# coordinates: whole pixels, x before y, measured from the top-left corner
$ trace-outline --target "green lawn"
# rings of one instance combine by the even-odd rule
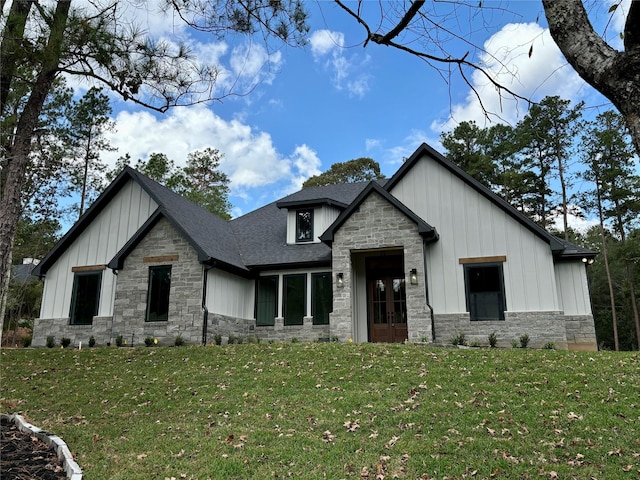
[[[199,347],[185,347],[1,350],[1,411],[21,414],[33,424],[62,436],[88,479],[225,479],[229,478],[380,479],[400,478],[443,479],[483,478],[636,479],[640,474],[640,356],[636,353],[428,348],[412,345],[313,343],[284,343]]]

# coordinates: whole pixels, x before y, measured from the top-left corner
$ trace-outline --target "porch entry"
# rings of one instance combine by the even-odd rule
[[[369,342],[403,342],[408,338],[405,279],[403,255],[395,255],[368,257],[366,261],[367,303]]]

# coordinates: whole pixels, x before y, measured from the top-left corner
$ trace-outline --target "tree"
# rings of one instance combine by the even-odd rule
[[[618,51],[607,44],[605,40],[595,32],[582,2],[578,0],[542,0],[551,35],[569,63],[583,79],[610,100],[624,118],[629,129],[636,153],[640,154],[640,2],[633,0],[630,4],[623,33],[624,51]],[[611,12],[620,6],[620,2],[612,4]]]
[[[611,273],[609,253],[609,243],[606,239],[605,222],[612,223],[612,233],[615,235],[618,259],[623,263],[624,279],[627,286],[631,314],[635,325],[637,345],[640,345],[640,322],[635,285],[634,265],[637,261],[635,239],[630,246],[627,239],[637,232],[640,216],[640,177],[632,172],[636,160],[622,116],[612,111],[607,111],[597,116],[595,121],[591,122],[582,140],[583,159],[587,167],[583,178],[594,182],[594,190],[586,195],[587,205],[591,205],[598,213],[602,243],[602,250],[609,290],[615,349],[619,349],[614,281]]]
[[[68,113],[68,147],[65,152],[71,156],[72,169],[70,173],[72,185],[80,194],[78,218],[84,213],[85,205],[91,202],[96,196],[103,182],[102,175],[106,169],[106,165],[100,161],[100,152],[105,151],[114,151],[105,137],[105,133],[113,130],[114,124],[109,117],[111,110],[108,97],[97,88],[91,87],[79,101],[73,101]]]
[[[555,96],[545,97],[539,104],[534,104],[522,121],[518,123],[516,130],[523,153],[532,167],[537,169],[538,177],[536,184],[536,200],[533,206],[534,218],[546,229],[550,223],[550,215],[555,206],[552,202],[553,192],[550,186],[550,177],[555,174],[560,184],[560,203],[557,209],[562,213],[564,235],[567,240],[569,231],[568,220],[570,198],[568,192],[571,180],[568,171],[568,163],[574,152],[574,144],[582,126],[581,117],[582,102],[570,108],[571,101]]]
[[[188,155],[187,164],[183,169],[177,180],[174,190],[186,198],[222,218],[229,220],[230,216],[231,205],[228,199],[229,191],[229,179],[227,175],[219,170],[222,155],[217,149],[207,148],[200,151],[193,152]]]
[[[46,99],[58,77],[63,74],[79,76],[103,85],[127,100],[163,113],[171,107],[209,101],[233,93],[229,92],[216,93],[214,89],[218,72],[216,65],[200,65],[184,44],[175,46],[167,42],[156,42],[134,25],[123,24],[118,1],[110,0],[91,2],[72,9],[70,0],[58,0],[53,7],[36,0],[14,0],[7,14],[0,44],[0,111],[4,128],[9,128],[10,134],[3,138],[0,172],[0,321],[2,321],[7,282],[11,260],[11,249],[22,206],[22,189],[38,121]],[[229,32],[252,34],[261,31],[265,38],[275,38],[287,42],[306,34],[306,15],[297,0],[253,0],[247,3],[221,0],[215,3],[214,15],[207,16],[205,23],[220,35]],[[172,0],[173,5],[190,25],[194,25],[189,10],[190,2]],[[9,96],[16,91],[21,91],[25,98],[18,111],[9,111],[7,107]],[[31,70],[33,80],[24,85],[23,76],[16,74],[20,68]]]
[[[373,159],[366,157],[362,157],[344,162],[339,162],[335,163],[324,173],[311,177],[304,182],[302,187],[305,188],[335,184],[360,182],[386,178],[381,172],[379,164]]]
[[[229,191],[229,177],[218,169],[223,155],[217,149],[205,148],[205,149],[189,153],[185,167],[176,167],[175,162],[162,153],[152,153],[146,161],[138,159],[134,168],[145,175],[211,212],[225,219],[230,219],[231,204],[228,199]],[[128,154],[119,158],[115,168],[106,174],[107,181],[112,181],[122,170],[125,166],[130,164],[130,157]]]
[[[447,151],[447,157],[467,173],[486,186],[490,188],[496,183],[496,166],[492,158],[489,154],[488,135],[487,129],[481,128],[473,121],[469,122],[463,121],[455,127],[454,131],[441,134],[441,141],[443,146]]]

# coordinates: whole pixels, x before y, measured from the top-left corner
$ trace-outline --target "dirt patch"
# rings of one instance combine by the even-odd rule
[[[0,470],[3,480],[58,480],[67,479],[62,462],[58,458],[54,450],[35,436],[26,432],[22,432],[14,423],[2,417],[1,423],[0,454]]]

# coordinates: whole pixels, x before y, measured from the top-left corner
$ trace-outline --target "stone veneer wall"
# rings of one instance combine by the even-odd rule
[[[565,315],[566,335],[569,350],[580,350],[597,351],[598,347],[593,316],[591,315]]]
[[[448,344],[453,337],[463,333],[468,344],[476,342],[482,345],[488,345],[488,336],[492,333],[496,333],[499,347],[510,347],[513,340],[519,341],[520,336],[527,334],[530,339],[529,346],[533,348],[541,348],[550,341],[558,349],[568,349],[565,327],[564,315],[558,311],[549,311],[547,312],[505,312],[505,321],[470,321],[468,313],[452,314],[435,314],[435,331],[437,343]]]
[[[275,317],[275,326],[256,326],[255,319],[241,319],[215,314],[209,314],[209,321],[207,339],[208,344],[214,343],[215,335],[221,335],[223,344],[227,342],[230,335],[242,338],[244,342],[252,338],[262,341],[290,341],[294,339],[304,342],[323,341],[328,341],[330,337],[330,325],[313,325],[313,317],[304,317],[302,325],[284,326],[284,317]]]
[[[416,224],[377,193],[373,192],[347,220],[335,234],[332,246],[332,269],[334,273],[342,272],[344,276],[344,288],[338,288],[334,279],[333,292],[333,311],[330,315],[330,333],[332,338],[337,337],[341,342],[353,337],[352,325],[353,313],[353,286],[351,256],[352,252],[374,249],[396,248],[404,250],[405,273],[412,268],[418,268],[418,285],[406,284],[407,323],[409,340],[416,341],[425,338],[431,339],[431,321],[426,307],[423,265],[423,242],[418,232]]]
[[[122,335],[128,343],[143,344],[147,335],[157,338],[160,344],[173,344],[177,336],[181,335],[185,343],[200,343],[202,338],[203,312],[201,307],[203,279],[203,267],[198,261],[196,252],[186,240],[163,218],[156,224],[134,249],[125,260],[123,269],[118,272],[114,309],[113,323],[110,334],[113,343],[118,335]],[[145,322],[146,315],[149,267],[158,265],[172,265],[168,321],[152,322]],[[178,260],[145,261],[145,257],[176,256]]]
[[[64,318],[46,319],[36,319],[34,326],[32,344],[33,347],[44,347],[48,336],[54,337],[57,346],[63,337],[71,339],[71,346],[77,347],[81,343],[83,347],[88,346],[89,341],[91,336],[93,336],[97,345],[104,345],[110,341],[110,331],[112,323],[112,317],[93,317],[93,325],[69,325],[69,317]]]

